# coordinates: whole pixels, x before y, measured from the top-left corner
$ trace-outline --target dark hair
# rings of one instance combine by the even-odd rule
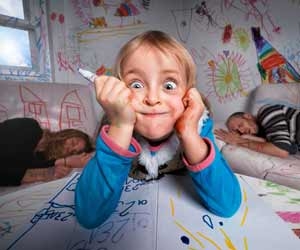
[[[229,121],[233,118],[241,118],[247,113],[240,111],[232,113],[228,118],[227,117],[226,123],[225,123],[228,128],[228,125]]]

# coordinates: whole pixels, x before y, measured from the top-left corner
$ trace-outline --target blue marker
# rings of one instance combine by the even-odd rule
[[[87,70],[86,70],[79,68],[78,67],[78,72],[86,79],[92,83],[94,83],[95,78],[96,80],[97,75]]]

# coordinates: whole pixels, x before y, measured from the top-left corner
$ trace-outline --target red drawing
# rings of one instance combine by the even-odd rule
[[[223,9],[230,9],[232,8],[245,14],[246,21],[250,20],[252,18],[255,20],[264,31],[266,33],[269,40],[272,40],[272,32],[278,34],[280,33],[281,29],[281,27],[275,23],[273,16],[271,16],[270,9],[270,5],[273,3],[269,0],[222,0],[221,3],[221,12]]]
[[[86,111],[82,101],[76,89],[66,93],[66,94],[62,100],[61,107],[61,109],[59,119],[59,128],[62,129],[72,128],[79,129],[83,131],[84,131],[88,130],[84,127],[84,120],[88,118],[87,117]]]
[[[31,90],[28,88],[20,85],[19,87],[20,97],[23,104],[24,112],[24,117],[31,117],[38,121],[43,128],[47,128],[50,129],[50,122],[48,116],[46,104],[42,99]]]
[[[0,104],[0,122],[8,119],[8,111],[6,107],[4,105]]]

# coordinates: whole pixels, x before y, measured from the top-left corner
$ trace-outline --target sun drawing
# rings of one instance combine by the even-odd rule
[[[219,102],[224,102],[231,99],[247,95],[247,91],[245,90],[249,87],[250,79],[251,81],[249,68],[247,67],[246,62],[242,55],[238,53],[226,51],[222,51],[224,52],[219,54],[213,59],[208,61],[208,66],[207,73],[208,77],[209,95],[215,95]]]

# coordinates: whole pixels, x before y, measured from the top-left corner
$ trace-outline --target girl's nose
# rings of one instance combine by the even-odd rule
[[[158,91],[153,90],[149,90],[146,94],[143,101],[145,103],[143,104],[149,105],[151,106],[156,105],[160,103],[160,98],[158,93],[156,92]]]

